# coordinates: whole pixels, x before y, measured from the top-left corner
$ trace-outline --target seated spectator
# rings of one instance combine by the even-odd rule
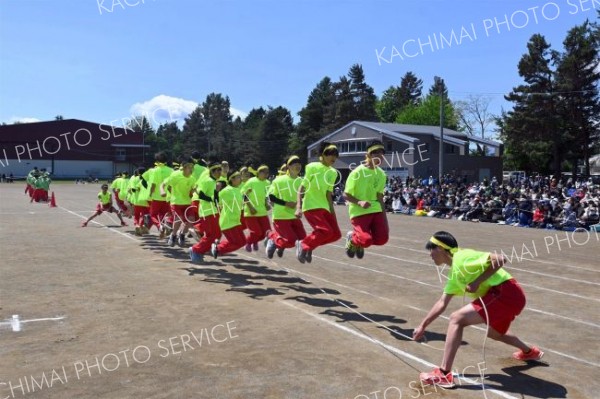
[[[580,219],[583,225],[586,227],[600,223],[600,215],[598,206],[599,202],[592,200],[587,205],[584,210],[583,214]]]
[[[512,225],[518,222],[518,206],[517,201],[514,197],[510,197],[506,204],[502,212],[503,217],[506,224]]]
[[[533,214],[533,206],[532,201],[528,199],[526,195],[522,195],[522,196],[519,200],[518,204],[519,216],[519,226],[526,227],[530,226]]]
[[[479,221],[479,218],[483,215],[483,211],[484,209],[479,196],[476,196],[471,203],[469,211],[467,212],[466,213],[463,219],[465,221]]]

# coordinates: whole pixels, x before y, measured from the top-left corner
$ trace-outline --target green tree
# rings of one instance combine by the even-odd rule
[[[233,129],[232,116],[230,112],[230,101],[228,96],[223,97],[220,93],[210,93],[202,104],[197,107],[184,121],[183,132],[183,137],[185,142],[186,150],[190,152],[197,150],[204,154],[205,158],[227,159],[231,156],[233,148],[232,142],[233,134]]]
[[[395,122],[396,118],[403,108],[409,105],[417,105],[422,95],[422,80],[418,78],[415,74],[409,71],[402,77],[400,86],[390,86],[383,94],[381,98],[377,103],[376,108],[378,117],[381,122]]]
[[[436,95],[427,95],[418,105],[409,105],[402,110],[398,116],[395,122],[402,124],[412,124],[419,125],[440,126],[440,97]],[[444,104],[444,127],[455,130],[458,128],[458,120],[457,113],[451,101],[445,99]]]
[[[296,127],[289,140],[288,153],[299,155],[306,162],[306,151],[307,145],[321,138],[327,130],[327,127],[332,125],[335,117],[335,94],[333,84],[329,77],[324,77],[311,92],[308,97],[306,106],[300,110],[298,114],[300,118],[299,122]]]
[[[600,135],[599,129],[600,101],[598,86],[600,79],[599,66],[600,62],[599,53],[600,42],[588,20],[581,25],[576,26],[569,31],[563,43],[564,51],[559,58],[556,73],[556,84],[557,90],[560,94],[560,100],[557,105],[561,120],[561,128],[572,138],[567,155],[573,169],[572,172],[576,175],[578,162],[583,161],[586,175],[590,173],[589,158],[593,155],[594,147],[598,142]]]
[[[182,137],[182,133],[176,122],[166,122],[158,126],[156,133],[156,152],[163,151],[167,153],[170,159],[178,159],[183,156],[187,156],[191,154],[192,150],[189,150],[184,154],[185,148]]]
[[[430,88],[428,94],[430,96],[435,95],[439,95],[441,90],[445,99],[449,98],[448,97],[448,90],[446,85],[443,79],[435,79],[434,82]]]
[[[354,64],[350,69],[348,75],[350,83],[350,93],[353,99],[354,111],[353,119],[365,121],[376,121],[378,120],[375,107],[377,99],[376,95],[374,93],[374,89],[365,82],[365,77],[363,69],[360,64]]]
[[[558,54],[552,50],[543,35],[535,34],[530,39],[527,45],[528,52],[521,57],[518,66],[518,70],[525,83],[514,88],[504,99],[514,103],[513,109],[502,114],[501,133],[501,138],[510,157],[506,158],[517,168],[528,172],[535,171],[546,173],[552,171],[556,174],[560,174],[562,163],[565,159],[565,150],[570,140],[569,135],[560,128],[560,118],[557,112],[557,102],[559,98],[555,95],[556,87],[554,66],[556,65]]]
[[[133,119],[129,120],[124,127],[127,130],[133,131],[135,134],[139,134],[143,136],[142,142],[146,145],[150,145],[150,149],[142,148],[142,158],[141,160],[142,164],[148,163],[153,155],[152,148],[156,140],[156,134],[152,126],[146,117],[147,116],[134,116]]]

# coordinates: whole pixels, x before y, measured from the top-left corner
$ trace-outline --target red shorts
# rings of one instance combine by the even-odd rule
[[[474,300],[471,304],[483,319],[486,322],[486,309],[489,316],[489,326],[501,334],[505,334],[508,330],[512,321],[519,315],[525,306],[526,302],[525,294],[520,286],[515,279],[510,279],[497,286],[491,287],[487,293],[483,297]],[[480,299],[485,303],[485,310],[481,303]]]
[[[187,205],[175,205],[171,204],[170,207],[171,207],[171,211],[174,215],[176,214],[182,222],[187,223],[191,223],[194,222],[190,220],[190,216],[191,212],[187,209],[192,206],[191,204]]]
[[[98,203],[96,208],[96,212],[98,215],[103,213],[105,211],[111,213],[116,212],[116,209],[111,205],[113,204],[104,204]]]

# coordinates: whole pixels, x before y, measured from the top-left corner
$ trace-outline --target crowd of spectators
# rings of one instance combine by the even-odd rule
[[[387,211],[396,213],[466,221],[494,223],[525,227],[531,227],[572,231],[579,228],[587,228],[600,222],[600,186],[587,179],[558,178],[551,176],[539,176],[525,177],[502,182],[494,178],[474,183],[467,183],[465,179],[447,175],[439,182],[432,177],[424,179],[418,178],[409,178],[403,179],[396,177],[389,178],[384,198]]]

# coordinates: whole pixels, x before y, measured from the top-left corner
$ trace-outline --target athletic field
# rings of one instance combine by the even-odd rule
[[[0,184],[0,398],[338,398],[342,399],[387,398],[600,398],[600,233],[570,233],[388,214],[392,235],[387,245],[368,249],[363,260],[347,258],[341,241],[315,250],[312,264],[299,264],[292,251],[268,261],[262,245],[259,252],[239,252],[200,265],[190,263],[187,250],[158,241],[156,230],[144,238],[132,235],[133,227],[120,227],[116,216],[104,213],[83,229],[79,224],[94,211],[100,185],[54,184],[57,207],[29,203],[22,183]],[[457,389],[421,388],[417,376],[440,362],[448,319],[439,318],[428,328],[426,345],[407,339],[441,293],[447,269],[436,268],[423,246],[437,229],[452,232],[462,247],[503,252],[513,261],[507,268],[521,283],[528,297],[528,305],[511,330],[528,343],[536,344],[546,353],[542,362],[523,363],[511,359],[512,347],[490,340],[484,342],[485,327],[467,328],[453,369],[460,375]],[[346,207],[335,207],[343,234],[350,226]],[[444,316],[468,300],[456,296]]]

